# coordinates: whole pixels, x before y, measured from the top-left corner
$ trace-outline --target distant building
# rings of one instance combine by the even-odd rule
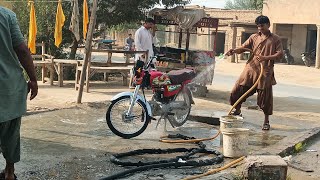
[[[285,48],[289,49],[294,57],[296,62],[302,63],[300,54],[306,51],[308,52],[316,48],[316,61],[317,59],[316,67],[320,68],[320,5],[320,0],[305,1],[291,0],[265,0],[263,10],[263,14],[269,16],[271,23],[271,30],[275,33],[279,35],[285,40],[283,44]]]
[[[226,52],[230,49],[240,46],[252,34],[257,32],[257,28],[254,22],[257,16],[261,15],[261,11],[249,10],[231,10],[225,9],[209,8],[197,6],[188,6],[185,8],[195,9],[200,8],[204,8],[206,15],[210,17],[219,19],[219,25],[218,32],[216,36],[210,35],[199,35],[202,34],[212,34],[217,30],[208,28],[198,29],[190,38],[190,49],[200,49],[209,50],[214,48],[214,36],[216,39],[216,54],[218,55]],[[166,44],[175,46],[178,42],[178,33],[168,33],[166,36]],[[170,26],[165,30],[178,32],[179,31],[178,27]],[[233,63],[235,61],[235,57],[230,57],[230,59]],[[238,57],[243,59],[243,54]]]
[[[216,37],[216,51],[218,54],[227,52],[229,49],[238,47],[242,45],[250,36],[252,34],[257,32],[257,28],[254,22],[257,16],[261,15],[261,11],[251,10],[235,10],[221,9],[207,8],[206,11],[207,14],[214,18],[219,18],[219,24],[218,33]],[[231,62],[235,61],[235,57],[231,57]],[[240,55],[240,59],[243,59],[243,55]]]

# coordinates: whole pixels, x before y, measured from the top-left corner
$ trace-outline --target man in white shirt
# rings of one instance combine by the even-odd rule
[[[137,30],[135,34],[135,45],[136,51],[147,51],[148,49],[148,57],[146,58],[144,54],[136,54],[136,61],[139,60],[146,62],[148,61],[150,57],[154,56],[153,47],[153,36],[151,32],[150,33],[150,29],[154,28],[155,22],[152,18],[147,18],[145,21],[145,22],[142,27]]]

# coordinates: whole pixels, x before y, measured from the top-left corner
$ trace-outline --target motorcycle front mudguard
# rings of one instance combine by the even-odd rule
[[[149,118],[152,117],[152,110],[150,105],[148,101],[145,100],[145,98],[138,94],[136,100],[136,101],[140,99],[145,105],[147,109],[148,116]],[[124,96],[131,96],[129,97],[133,98],[134,93],[130,92],[124,92],[120,93],[114,96],[111,100],[112,101],[114,101]]]

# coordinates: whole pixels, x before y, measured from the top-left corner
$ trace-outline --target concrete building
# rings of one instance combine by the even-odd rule
[[[212,36],[216,30],[212,29],[203,28],[199,29],[190,36],[190,49],[212,50],[214,45],[214,38],[216,38],[216,51],[217,55],[227,52],[229,49],[238,47],[248,39],[250,35],[257,32],[257,28],[254,22],[257,16],[261,15],[261,11],[251,10],[231,10],[225,9],[209,8],[197,6],[188,6],[185,8],[195,9],[200,8],[204,8],[206,15],[213,18],[219,18],[219,27],[216,36]],[[166,40],[165,44],[176,46],[179,38],[177,33],[167,33],[165,38]],[[167,27],[167,31],[173,31],[178,32],[179,30],[172,26]],[[229,58],[232,63],[235,61],[235,56]],[[243,60],[243,55],[240,55],[239,58]],[[201,34],[211,34],[209,35],[199,35]]]
[[[291,52],[294,57],[296,62],[302,63],[300,54],[303,52],[309,52],[314,49],[316,49],[316,68],[320,68],[320,0],[305,1],[291,0],[265,0],[263,10],[263,14],[269,16],[271,23],[271,31],[279,35],[284,39],[283,43],[284,47],[288,48]]]
[[[254,22],[257,16],[261,15],[261,11],[251,10],[235,10],[221,9],[207,8],[206,13],[211,17],[215,18],[219,18],[219,25],[218,32],[216,36],[216,50],[217,54],[224,53],[228,51],[229,49],[238,47],[248,39],[250,35],[257,32],[257,28]],[[235,55],[230,59],[231,63],[235,61]],[[240,59],[243,59],[243,55],[240,55]]]

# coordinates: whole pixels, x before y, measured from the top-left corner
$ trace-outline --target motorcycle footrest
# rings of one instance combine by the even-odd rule
[[[150,120],[158,120],[155,118],[150,116]]]

